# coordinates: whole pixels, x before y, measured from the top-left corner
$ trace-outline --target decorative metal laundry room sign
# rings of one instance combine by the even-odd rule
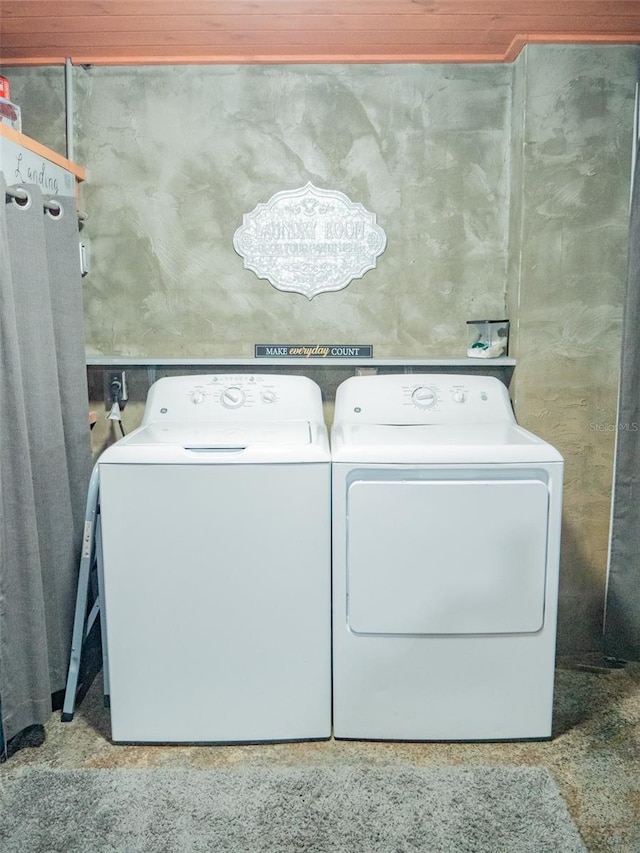
[[[244,260],[244,266],[280,290],[300,293],[311,299],[319,293],[340,290],[376,266],[378,257],[386,248],[386,234],[376,221],[376,215],[338,191],[319,189],[310,182],[297,190],[277,192],[267,203],[258,204],[252,212],[244,215],[242,226],[235,232],[233,240],[234,249]]]

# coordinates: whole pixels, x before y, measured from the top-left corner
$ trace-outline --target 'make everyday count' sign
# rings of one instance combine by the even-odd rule
[[[255,346],[255,358],[371,358],[373,354],[373,345],[338,344],[340,345],[322,344],[264,344]]]

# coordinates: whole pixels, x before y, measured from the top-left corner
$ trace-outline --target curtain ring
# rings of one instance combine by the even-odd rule
[[[27,190],[21,187],[6,187],[6,195],[7,199],[11,199],[12,204],[22,210],[28,209],[31,205],[31,195]]]
[[[49,200],[43,202],[44,211],[46,215],[53,220],[58,220],[62,217],[63,213],[63,207],[54,200]]]

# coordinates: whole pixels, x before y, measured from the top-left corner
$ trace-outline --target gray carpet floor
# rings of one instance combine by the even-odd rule
[[[545,768],[476,767],[472,768],[356,767],[319,768],[241,767],[212,770],[160,769],[77,770],[25,769],[8,784],[0,817],[0,849],[6,853],[198,853],[202,851],[312,853],[456,853],[586,853],[553,778]]]
[[[157,769],[194,770],[337,767],[404,768],[546,767],[559,788],[589,853],[640,853],[640,663],[627,665],[625,669],[606,669],[598,655],[562,660],[556,674],[553,735],[550,741],[488,743],[394,743],[332,740],[319,742],[214,746],[198,745],[117,745],[110,742],[110,717],[102,696],[102,679],[98,676],[78,708],[73,723],[61,723],[59,712],[52,715],[40,737],[31,738],[0,767],[0,801],[27,768],[62,770],[136,770]],[[0,845],[0,853],[9,853]]]

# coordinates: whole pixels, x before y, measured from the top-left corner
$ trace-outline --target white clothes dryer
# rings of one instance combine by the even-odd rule
[[[332,431],[333,571],[333,706],[335,738],[419,740],[464,740],[542,738],[551,736],[560,538],[563,459],[556,449],[516,424],[506,387],[496,378],[434,374],[355,377],[338,386]]]
[[[99,465],[104,572],[104,595],[113,741],[124,742],[248,742],[329,738],[331,733],[330,456],[319,386],[305,377],[272,375],[211,375],[160,379],[150,389],[141,426],[103,453]]]

